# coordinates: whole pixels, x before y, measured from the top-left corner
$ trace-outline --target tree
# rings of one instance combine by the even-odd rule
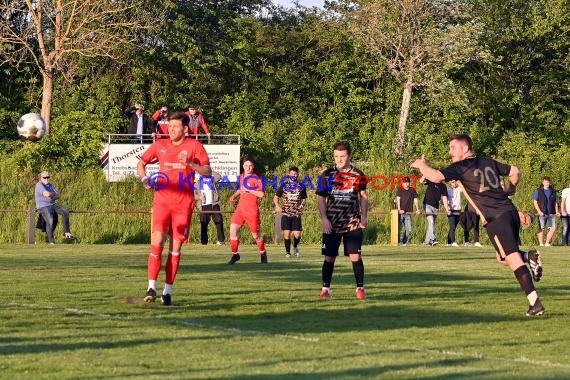
[[[130,52],[134,44],[140,41],[140,30],[149,29],[160,17],[160,12],[146,13],[147,5],[143,0],[122,0],[112,1],[90,0],[31,0],[19,1],[1,0],[0,5],[0,58],[2,62],[18,66],[26,62],[31,62],[41,74],[43,87],[41,114],[49,128],[52,106],[54,78],[57,74],[73,75],[73,67],[78,57],[106,57],[119,60]]]
[[[397,132],[395,153],[400,158],[404,157],[405,133],[413,88],[419,86],[436,89],[445,87],[449,81],[445,73],[458,67],[460,64],[477,58],[477,44],[479,32],[476,23],[470,15],[467,2],[462,0],[453,1],[439,0],[364,0],[345,7],[344,12],[351,22],[351,31],[364,46],[379,56],[385,64],[387,69],[403,86],[400,118]]]

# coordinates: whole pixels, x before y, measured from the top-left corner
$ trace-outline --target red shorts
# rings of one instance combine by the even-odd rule
[[[185,243],[188,239],[192,216],[192,212],[194,207],[194,201],[188,206],[172,205],[166,206],[163,204],[157,204],[153,205],[152,224],[152,232],[161,232],[170,235],[175,240]]]
[[[237,224],[242,226],[246,223],[252,233],[256,234],[259,233],[260,221],[260,217],[259,210],[252,212],[246,212],[245,211],[237,209],[231,218],[231,224]]]

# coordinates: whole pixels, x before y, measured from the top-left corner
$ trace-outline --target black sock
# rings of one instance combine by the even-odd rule
[[[295,236],[293,240],[294,248],[298,248],[296,247],[299,245],[301,238],[300,240],[300,236],[299,238],[295,238]]]
[[[364,285],[364,267],[362,259],[359,259],[359,260],[355,262],[353,260],[352,264],[357,287],[363,287]]]
[[[526,265],[522,265],[514,271],[515,276],[519,282],[520,286],[523,291],[527,296],[535,290],[534,284],[533,284],[531,275]]]
[[[332,278],[334,267],[334,262],[329,262],[325,260],[323,263],[322,270],[322,277],[323,285],[321,286],[329,288]]]
[[[290,254],[291,240],[292,239],[284,239],[284,243],[286,252],[288,254]]]

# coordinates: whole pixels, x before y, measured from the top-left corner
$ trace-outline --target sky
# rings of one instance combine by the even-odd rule
[[[302,5],[308,7],[317,6],[322,8],[324,3],[324,0],[299,0],[300,5]],[[294,2],[293,0],[273,0],[274,3],[289,7],[292,7]]]

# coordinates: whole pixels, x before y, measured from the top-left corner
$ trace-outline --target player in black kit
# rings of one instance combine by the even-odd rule
[[[518,212],[508,195],[513,194],[520,177],[519,169],[515,166],[500,163],[489,157],[478,157],[473,154],[471,137],[464,134],[456,134],[449,137],[449,152],[453,163],[445,169],[439,170],[433,168],[428,165],[423,157],[413,162],[411,167],[419,169],[424,176],[431,181],[436,183],[453,180],[457,181],[468,201],[479,215],[491,242],[495,248],[498,261],[508,266],[512,270],[527,298],[530,305],[526,316],[543,315],[545,310],[537,294],[533,281],[539,281],[542,274],[542,266],[539,251],[532,251],[525,253],[520,251],[518,247],[520,223]],[[508,176],[510,181],[510,188],[502,189],[500,179],[504,176]],[[525,262],[529,263],[533,275],[526,266]]]

